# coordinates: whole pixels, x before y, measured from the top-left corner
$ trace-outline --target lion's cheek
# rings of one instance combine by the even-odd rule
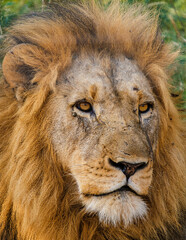
[[[80,194],[89,195],[98,195],[108,193],[120,188],[124,185],[126,184],[126,179],[122,173],[120,177],[114,175],[112,176],[103,176],[105,175],[100,176],[96,176],[93,174],[88,173],[86,174],[77,174],[77,171],[75,175],[73,172],[74,177],[76,180],[80,193]]]
[[[130,177],[128,182],[128,186],[132,188],[137,194],[142,195],[147,195],[152,181],[152,167],[148,167],[150,168],[145,172],[141,171],[136,172],[136,174]]]

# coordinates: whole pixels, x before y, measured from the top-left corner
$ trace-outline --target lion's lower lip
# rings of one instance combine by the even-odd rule
[[[138,195],[135,191],[128,186],[122,186],[122,187],[113,191],[107,193],[95,194],[83,194],[88,197],[91,196],[101,197],[102,196],[107,196],[116,192],[126,192],[127,191],[132,192],[137,195]]]

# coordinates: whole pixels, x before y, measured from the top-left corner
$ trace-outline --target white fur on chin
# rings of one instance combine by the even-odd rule
[[[147,206],[145,202],[138,196],[134,195],[133,193],[127,192],[124,192],[120,193],[115,193],[105,196],[92,196],[84,199],[85,206],[88,212],[93,213],[97,213],[100,221],[105,223],[108,224],[116,225],[121,222],[126,226],[130,225],[135,220],[139,218],[143,218],[147,213]]]

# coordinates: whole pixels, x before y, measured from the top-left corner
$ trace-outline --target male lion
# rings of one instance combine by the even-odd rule
[[[184,208],[184,142],[183,127],[169,93],[167,81],[170,77],[170,66],[177,55],[169,45],[163,43],[157,28],[157,17],[138,6],[129,7],[121,10],[118,4],[113,4],[106,10],[92,2],[91,4],[55,6],[43,13],[33,14],[17,22],[9,31],[5,45],[6,54],[2,66],[0,106],[0,237],[4,240],[125,240],[180,239],[180,222],[182,218],[181,213]]]

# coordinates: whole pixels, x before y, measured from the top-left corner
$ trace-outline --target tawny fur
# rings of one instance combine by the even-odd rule
[[[175,239],[179,236],[181,213],[185,206],[184,189],[184,178],[185,160],[184,145],[185,141],[183,124],[171,99],[168,89],[169,67],[174,61],[177,54],[172,49],[170,45],[164,44],[158,31],[157,17],[139,6],[127,7],[121,10],[117,4],[113,4],[106,10],[91,4],[81,6],[70,5],[56,8],[45,13],[36,14],[18,22],[10,29],[6,44],[6,52],[21,43],[31,43],[43,50],[36,52],[33,60],[23,53],[24,60],[36,73],[32,83],[22,88],[18,87],[12,90],[6,82],[2,75],[1,80],[0,105],[0,239],[37,240],[56,239],[75,240],[102,240],[107,239],[111,240],[136,239],[144,240],[155,239]],[[57,86],[56,82],[58,77],[71,65],[73,55],[78,55],[81,51],[88,53],[95,52],[102,52],[115,55],[120,54],[136,60],[140,69],[149,80],[159,104],[160,116],[160,132],[158,140],[158,145],[155,156],[153,179],[149,198],[150,204],[149,214],[146,218],[138,221],[126,228],[120,225],[116,226],[111,226],[100,223],[97,216],[88,214],[79,201],[78,193],[75,181],[58,160],[50,139],[46,130],[50,127],[50,118],[47,114],[48,104],[52,95],[56,90]],[[176,237],[172,238],[172,232],[176,232]],[[22,100],[18,101],[20,94]]]

